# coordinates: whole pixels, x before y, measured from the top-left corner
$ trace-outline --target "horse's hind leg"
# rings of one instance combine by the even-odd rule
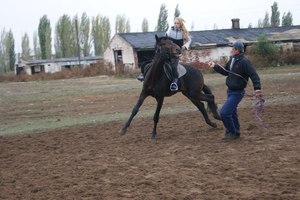
[[[134,107],[128,120],[120,130],[119,132],[122,134],[125,134],[126,133],[129,126],[130,126],[131,122],[137,113],[138,113],[139,109],[143,103],[145,99],[147,96],[143,91],[140,95],[140,96],[135,106]]]
[[[187,98],[191,100],[191,101],[199,110],[202,114],[207,124],[215,128],[217,127],[217,124],[211,121],[208,116],[207,112],[205,108],[204,103],[203,104],[200,100],[196,100],[192,98],[186,94],[183,93]]]
[[[212,92],[208,86],[204,84],[203,88],[203,92],[204,92],[206,97],[208,98],[207,101],[209,109],[211,110],[215,119],[221,120],[221,118],[217,110],[217,104],[215,103],[214,96],[212,93]]]

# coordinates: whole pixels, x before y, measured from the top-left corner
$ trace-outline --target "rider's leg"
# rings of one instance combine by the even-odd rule
[[[173,81],[170,86],[170,90],[173,91],[177,91],[178,89],[178,73],[177,68],[179,61],[179,57],[175,57],[171,59],[171,63],[172,71]]]

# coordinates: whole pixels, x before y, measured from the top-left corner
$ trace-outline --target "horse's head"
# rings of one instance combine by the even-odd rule
[[[176,44],[168,37],[167,36],[159,37],[156,34],[155,36],[156,42],[155,46],[155,50],[157,53],[161,53],[166,54],[170,56],[179,56],[177,55],[181,54],[181,48]]]

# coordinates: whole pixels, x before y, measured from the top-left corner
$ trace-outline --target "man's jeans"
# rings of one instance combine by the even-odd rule
[[[240,133],[240,126],[238,118],[237,109],[238,105],[244,96],[244,90],[233,91],[228,89],[227,92],[227,99],[222,108],[220,112],[221,118],[225,127],[227,132],[234,133],[232,134]]]

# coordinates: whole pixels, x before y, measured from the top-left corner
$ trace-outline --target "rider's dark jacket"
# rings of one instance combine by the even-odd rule
[[[229,90],[243,90],[247,85],[247,84],[249,77],[252,81],[254,90],[260,90],[261,88],[261,84],[260,79],[255,69],[252,65],[250,61],[245,57],[243,53],[240,54],[235,56],[234,55],[235,60],[232,67],[231,72],[230,69],[231,62],[233,58],[232,56],[229,61],[226,63],[225,67],[225,71],[220,65],[216,64],[213,69],[217,72],[225,76],[227,76],[226,80],[226,84]],[[239,74],[238,75],[232,74],[234,73]],[[242,77],[237,76],[239,75],[242,76]]]

